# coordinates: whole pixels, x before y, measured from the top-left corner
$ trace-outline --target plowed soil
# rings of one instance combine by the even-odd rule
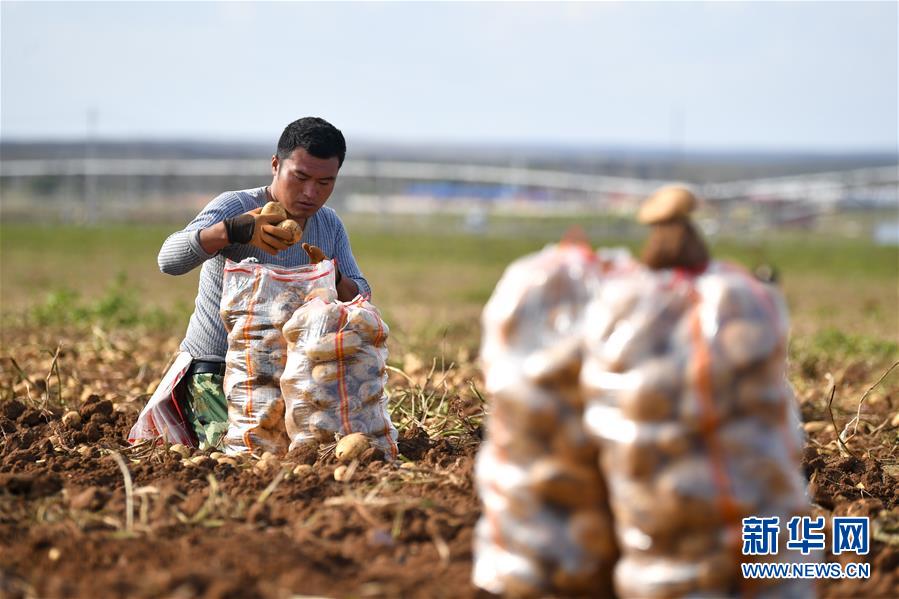
[[[473,459],[480,441],[478,428],[443,436],[432,422],[402,427],[399,449],[408,461],[390,465],[369,454],[344,483],[334,480],[335,460],[331,453],[295,454],[274,462],[244,456],[229,464],[195,452],[188,461],[163,446],[129,446],[124,439],[147,395],[139,390],[163,370],[166,343],[159,342],[156,351],[122,365],[122,343],[68,358],[70,363],[90,364],[79,372],[46,379],[21,387],[12,374],[17,369],[34,374],[46,367],[4,360],[3,375],[20,393],[0,404],[0,597],[177,597],[234,598],[312,596],[468,597],[482,595],[470,584],[472,531],[480,510],[472,481]],[[815,512],[826,515],[870,515],[874,532],[870,555],[854,558],[872,563],[871,579],[820,582],[819,591],[823,597],[883,597],[899,595],[899,491],[896,457],[899,395],[893,383],[867,399],[858,433],[843,448],[837,443],[824,384],[808,372],[795,375],[808,440],[803,463]],[[840,397],[833,408],[840,429],[853,416],[860,396],[883,373],[883,367],[863,364],[836,375]],[[468,396],[461,381],[450,401],[463,406]],[[81,423],[64,424],[61,416],[77,410]],[[116,360],[115,373],[99,367]]]

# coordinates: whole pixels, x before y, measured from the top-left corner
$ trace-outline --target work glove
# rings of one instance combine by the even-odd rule
[[[326,255],[319,247],[303,242],[302,247],[309,257],[310,263],[315,264],[327,259],[329,258]],[[342,281],[342,274],[335,268],[336,273],[336,277],[335,281],[337,285]]]
[[[269,254],[274,255],[292,245],[294,235],[290,232],[275,225],[284,218],[277,214],[261,214],[261,207],[224,221],[229,243],[239,243],[251,245]]]
[[[302,247],[309,257],[310,263],[315,264],[327,259],[329,259],[322,250],[316,246],[308,243],[303,243]]]

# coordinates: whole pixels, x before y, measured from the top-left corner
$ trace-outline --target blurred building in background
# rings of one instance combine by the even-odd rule
[[[351,149],[330,204],[352,221],[356,215],[379,227],[404,226],[408,218],[440,220],[444,227],[476,233],[515,232],[515,223],[550,218],[588,222],[601,233],[627,237],[638,203],[656,187],[675,181],[690,183],[705,200],[700,219],[707,233],[739,237],[777,229],[825,230],[836,235],[869,237],[880,243],[896,243],[899,220],[899,168],[896,155],[683,154],[650,151],[482,147],[397,147],[368,145]],[[138,142],[28,143],[0,143],[0,217],[6,222],[39,220],[47,223],[184,222],[221,191],[259,186],[270,181],[270,149],[264,146],[191,143]]]

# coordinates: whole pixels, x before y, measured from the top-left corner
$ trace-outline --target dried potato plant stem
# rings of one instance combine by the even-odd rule
[[[859,401],[856,416],[848,422],[847,422],[839,436],[839,437],[844,443],[856,436],[861,414],[862,405],[868,396],[890,373],[894,369],[899,365],[899,361],[893,363],[875,383],[868,388]],[[853,432],[846,437],[849,427],[854,424]]]
[[[18,373],[22,381],[24,381],[26,385],[26,392],[28,396],[29,402],[33,404],[34,401],[31,395],[31,387],[37,387],[27,374],[18,364],[14,357],[10,356],[9,359],[11,363],[14,367]]]
[[[125,462],[121,455],[116,451],[111,451],[111,455],[116,462],[123,475],[126,499],[126,530],[129,534],[133,532],[134,516],[134,507],[132,481],[131,475]]]
[[[54,354],[46,350],[49,355],[52,355],[52,360],[46,376],[44,380],[44,384],[43,399],[41,405],[42,411],[47,411],[50,401],[50,381],[55,372],[57,379],[57,385],[58,401],[62,404],[62,384],[58,364],[58,360],[61,349],[61,344],[58,344]]]
[[[284,479],[286,472],[285,470],[281,469],[268,486],[260,493],[259,497],[255,500],[255,504],[264,504],[280,483]]]
[[[827,376],[831,382],[831,392],[827,407],[833,429],[836,435],[836,440],[840,449],[846,454],[851,455],[857,458],[857,457],[846,445],[841,438],[839,429],[836,424],[833,412],[832,405],[835,397],[836,383],[831,374],[829,372]]]
[[[415,384],[413,380],[406,372],[399,368],[388,365],[387,364],[386,369],[399,374],[406,378],[409,383],[413,385]]]

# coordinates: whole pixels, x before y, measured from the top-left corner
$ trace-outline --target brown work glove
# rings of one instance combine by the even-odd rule
[[[322,250],[316,246],[308,243],[303,243],[302,247],[309,257],[310,263],[315,264],[327,259],[329,259]]]
[[[284,219],[279,214],[261,214],[261,207],[224,221],[228,237],[229,243],[241,243],[251,245],[271,255],[275,255],[291,245],[294,237],[291,232],[280,228],[274,224]]]
[[[302,247],[309,257],[310,263],[315,264],[327,259],[329,258],[325,254],[319,247],[303,242]],[[337,270],[335,265],[335,280],[336,284],[340,283],[342,279],[342,275],[339,270]]]

